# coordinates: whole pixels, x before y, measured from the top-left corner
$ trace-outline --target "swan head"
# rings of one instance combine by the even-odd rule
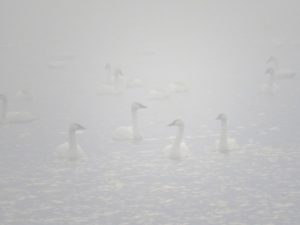
[[[277,58],[273,56],[271,56],[267,59],[266,63],[273,63],[277,64]]]
[[[117,78],[125,76],[124,75],[121,69],[116,69],[114,72],[114,76]]]
[[[265,72],[265,73],[270,75],[273,76],[275,72],[274,68],[270,68],[272,67],[268,68],[267,68]]]
[[[169,126],[174,126],[183,127],[184,125],[184,124],[183,120],[179,119],[174,120],[173,122],[168,125]]]
[[[219,120],[223,121],[227,121],[227,117],[226,114],[222,113],[221,114],[220,113],[216,119]]]
[[[84,131],[86,128],[81,125],[77,123],[74,123],[70,125],[70,131],[76,132],[79,131]]]
[[[132,104],[132,110],[135,111],[141,109],[143,109],[148,108],[146,106],[140,103],[136,102]]]

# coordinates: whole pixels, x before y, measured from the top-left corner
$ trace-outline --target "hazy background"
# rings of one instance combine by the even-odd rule
[[[298,0],[222,1],[187,0],[183,1],[118,1],[114,0],[88,1],[69,0],[33,1],[0,0],[0,92],[8,96],[10,111],[30,111],[40,118],[33,123],[2,126],[0,130],[1,155],[0,160],[0,223],[5,224],[224,224],[299,224],[298,209],[300,205],[299,185],[300,105],[299,77],[279,83],[279,89],[272,96],[261,93],[260,87],[269,78],[265,73],[267,59],[271,56],[277,57],[281,68],[287,68],[299,73],[300,67],[300,4]],[[87,131],[79,137],[79,142],[91,159],[78,170],[71,166],[53,163],[53,151],[58,144],[65,141],[68,125],[74,121],[86,126]],[[173,130],[165,126],[176,118],[182,118],[186,123],[187,141],[194,155],[191,161],[175,164],[161,155],[161,150],[169,141],[165,139],[175,134]],[[106,79],[104,66],[107,62],[123,70],[125,78],[138,77],[143,81],[145,87],[132,90],[124,90],[120,96],[97,96],[98,88]],[[112,142],[111,133],[116,127],[130,123],[130,104],[136,100],[149,107],[140,114],[141,129],[146,140],[139,145]],[[215,119],[220,112],[228,113],[230,133],[242,146],[249,149],[243,154],[232,154],[225,159],[213,150],[219,131],[219,122]],[[175,95],[165,101],[151,101],[146,97],[150,89],[163,88],[173,81],[184,81],[189,83],[189,92]],[[16,92],[29,89],[34,97],[32,101],[21,101],[15,98]],[[150,192],[155,184],[160,192]]]

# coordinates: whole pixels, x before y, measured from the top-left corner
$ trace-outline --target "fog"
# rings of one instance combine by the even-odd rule
[[[0,225],[62,224],[154,225],[246,225],[259,224],[270,225],[299,225],[300,189],[299,173],[300,121],[299,87],[300,53],[300,4],[297,0],[227,1],[189,0],[183,1],[92,0],[88,1],[68,0],[36,1],[0,0],[0,163]]]

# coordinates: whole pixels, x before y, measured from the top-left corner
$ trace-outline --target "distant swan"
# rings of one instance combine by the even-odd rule
[[[169,145],[164,148],[164,152],[168,155],[170,159],[175,160],[180,160],[189,156],[190,154],[188,146],[187,146],[183,140],[184,132],[184,122],[180,119],[176,119],[178,120],[174,120],[169,126],[177,126],[178,128],[178,132],[173,144]]]
[[[189,91],[189,86],[187,82],[183,81],[177,81],[170,83],[168,86],[168,90],[172,93],[185,93]]]
[[[130,89],[140,88],[143,87],[143,81],[139,78],[131,78],[127,80],[126,85],[127,88]]]
[[[8,101],[6,96],[2,94],[1,96],[0,94],[0,100],[2,103],[2,107],[0,117],[0,124],[6,124],[23,123],[29,123],[34,121],[38,118],[28,112],[9,112],[8,109]]]
[[[120,127],[114,130],[113,135],[113,139],[116,140],[132,140],[137,141],[142,140],[142,136],[139,129],[138,120],[138,115],[137,113],[139,109],[143,109],[147,108],[147,107],[137,102],[132,104],[131,109],[132,122],[132,126],[124,127]]]
[[[277,80],[288,79],[294,78],[297,75],[296,72],[288,69],[284,69],[280,68],[280,66],[277,58],[273,56],[271,56],[267,61],[267,67],[268,67],[267,71],[269,71],[266,73],[272,74],[273,78],[273,79]]]
[[[168,90],[156,88],[157,89],[154,89],[150,90],[148,94],[148,98],[151,100],[166,100],[170,99],[171,96],[171,92]]]
[[[111,80],[107,80],[108,83],[102,84],[98,92],[99,95],[118,95],[122,93],[121,80],[121,78],[123,75],[122,71],[120,69],[116,69],[113,74]]]
[[[220,138],[217,142],[217,148],[220,152],[224,153],[228,153],[231,149],[235,149],[238,148],[238,145],[235,139],[231,138],[228,137],[227,117],[227,116],[224,114],[220,114],[216,119],[221,121],[221,129]]]
[[[76,135],[77,132],[85,130],[85,129],[82,125],[75,123],[70,125],[68,133],[69,137],[68,142],[65,143],[60,145],[56,148],[55,155],[59,158],[67,160],[75,161],[76,160],[81,160],[86,159],[86,156],[84,152],[81,147],[77,144]]]

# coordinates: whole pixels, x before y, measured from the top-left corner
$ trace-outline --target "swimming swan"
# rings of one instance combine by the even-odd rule
[[[168,86],[168,90],[172,93],[185,93],[189,91],[189,86],[187,82],[183,81],[177,81],[170,83]]]
[[[143,139],[139,129],[138,122],[138,115],[137,113],[139,109],[144,109],[148,107],[136,102],[132,104],[131,108],[132,126],[124,127],[120,127],[114,130],[113,135],[113,139],[121,141],[122,140],[130,140],[139,141]]]
[[[113,74],[112,76],[112,80],[109,79],[107,82],[110,82],[101,85],[99,90],[98,93],[100,95],[118,95],[122,93],[121,80],[121,78],[123,75],[122,71],[118,69],[116,69]]]
[[[164,149],[165,154],[167,154],[170,159],[175,160],[180,160],[189,156],[190,154],[189,148],[188,147],[183,140],[184,132],[184,122],[180,119],[176,119],[178,120],[175,120],[170,124],[167,126],[177,126],[178,128],[178,132],[173,144],[166,146]]]
[[[278,60],[276,57],[271,56],[267,61],[266,63],[267,65],[267,72],[268,74],[272,74],[273,78],[273,79],[277,80],[288,79],[294,78],[297,75],[296,72],[293,71],[288,69],[284,69],[280,68]]]
[[[6,96],[2,94],[1,96],[0,94],[0,100],[2,103],[2,108],[0,116],[0,124],[12,124],[25,123],[29,123],[34,121],[38,118],[28,112],[8,112],[8,101]]]
[[[76,135],[77,132],[85,130],[85,129],[82,125],[75,123],[70,125],[68,133],[69,137],[68,142],[65,143],[60,145],[56,148],[55,155],[59,158],[67,160],[75,161],[78,160],[82,160],[86,159],[86,156],[84,152],[81,147],[77,144]]]
[[[171,95],[171,92],[168,90],[156,88],[157,89],[153,89],[149,91],[148,95],[148,99],[153,100],[166,100],[170,99]]]
[[[238,147],[238,145],[235,139],[231,138],[228,137],[227,117],[226,115],[222,113],[216,119],[221,121],[221,129],[220,138],[217,142],[217,148],[220,152],[224,153],[228,153],[231,149],[237,149]]]

